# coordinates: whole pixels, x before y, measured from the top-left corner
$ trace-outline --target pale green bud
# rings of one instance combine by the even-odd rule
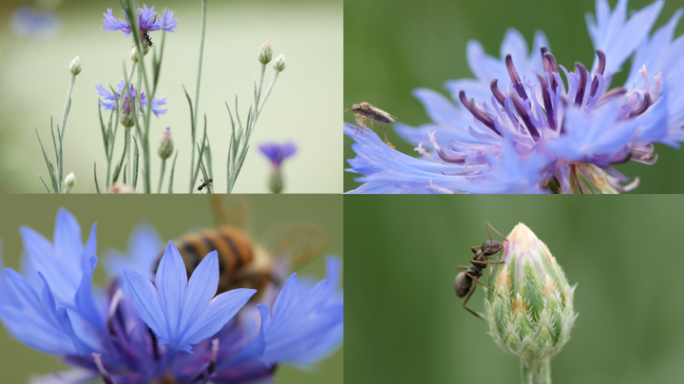
[[[135,119],[131,112],[126,113],[125,111],[121,116],[120,119],[121,124],[126,128],[130,128],[134,126],[135,124]]]
[[[163,160],[167,159],[173,154],[174,144],[171,135],[169,126],[163,133],[159,143],[158,152],[159,157]]]
[[[261,47],[258,54],[258,59],[261,64],[265,65],[269,63],[272,59],[273,52],[269,42],[267,40]]]
[[[280,169],[272,171],[269,178],[269,188],[272,193],[277,194],[281,193],[284,188],[284,181]]]
[[[285,59],[283,54],[281,54],[275,59],[273,68],[274,68],[275,71],[281,72],[285,69],[286,65]]]
[[[71,188],[75,185],[76,181],[76,178],[74,173],[72,172],[65,177],[64,184],[66,187],[67,191],[71,190]]]
[[[80,56],[76,56],[70,63],[69,67],[70,73],[74,76],[78,75],[81,71],[82,69]]]
[[[520,357],[523,363],[547,361],[560,350],[570,337],[570,332],[577,316],[573,309],[573,295],[575,286],[570,286],[561,268],[544,243],[524,224],[520,223],[510,232],[505,243],[501,259],[506,263],[493,269],[494,289],[496,293],[488,292],[486,300],[486,312],[491,334],[497,343],[506,351]]]
[[[131,52],[130,55],[131,60],[136,63],[138,62],[138,58],[139,56],[137,47],[133,47]],[[142,44],[143,52],[143,56],[147,55],[150,49],[149,45],[145,43]]]

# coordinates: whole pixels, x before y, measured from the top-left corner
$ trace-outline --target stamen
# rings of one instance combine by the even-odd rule
[[[498,79],[494,79],[490,84],[490,87],[491,91],[498,102],[504,107],[505,97],[498,87]]]
[[[443,187],[438,186],[432,183],[432,180],[430,180],[429,184],[427,187],[427,189],[446,194],[455,194],[455,192],[450,190]]]
[[[650,94],[646,93],[644,95],[644,99],[641,105],[631,112],[630,111],[629,117],[631,117],[638,116],[642,114],[648,109],[651,104],[651,101]]]
[[[97,353],[93,352],[92,355],[94,359],[94,361],[98,369],[104,383],[107,384],[114,384],[110,376],[104,367],[101,359],[101,355]]]
[[[209,365],[207,370],[209,377],[214,371],[216,366],[217,360],[217,355],[218,351],[219,341],[218,339],[213,339],[212,342],[212,357]]]
[[[465,93],[462,89],[459,93],[459,98],[463,105],[470,111],[473,116],[495,132],[500,136],[502,136],[500,132],[497,130],[493,120],[483,111],[482,111],[475,106],[473,99],[467,99]]]
[[[553,106],[548,88],[548,83],[545,77],[541,74],[536,74],[539,80],[541,85],[543,98],[546,117],[549,125],[551,129],[556,130],[556,126],[554,118],[554,113]]]
[[[645,92],[648,94],[650,94],[649,78],[646,68],[645,63],[640,71],[639,69],[639,72],[642,76],[644,78],[645,88]]]
[[[576,67],[579,71],[579,82],[576,96],[574,104],[581,107],[583,101],[586,85],[588,74],[586,67],[582,63],[576,63]]]
[[[605,93],[602,97],[597,106],[602,104],[604,102],[611,98],[621,96],[627,93],[627,89],[620,87],[611,90]]]
[[[545,47],[541,47],[541,54],[542,58],[543,70],[546,72],[550,72],[550,65],[549,61],[545,56],[545,55],[548,51],[549,50]]]
[[[108,316],[108,320],[107,323],[109,331],[111,335],[115,335],[114,320],[118,306],[119,302],[123,299],[124,295],[121,289],[117,289],[113,296],[111,300]]]
[[[606,58],[604,53],[601,49],[596,50],[599,61],[597,69],[597,74],[603,75],[605,70],[606,62]],[[590,94],[591,98],[595,96],[598,89],[599,83],[598,77],[596,74],[593,79]]]
[[[437,162],[430,153],[425,150],[422,146],[422,143],[419,143],[419,146],[413,149],[418,152],[427,159],[432,162]]]
[[[428,131],[429,139],[430,142],[435,150],[439,151],[440,150],[440,146],[437,143],[435,136],[436,131]]]
[[[514,86],[519,95],[525,100],[529,97],[527,96],[518,73],[513,64],[512,57],[509,53],[505,58],[505,63],[511,80],[514,84]]]
[[[512,93],[511,96],[512,101],[517,112],[525,124],[529,133],[531,134],[531,136],[537,139],[540,137],[539,131],[537,129],[533,124],[528,113],[524,108],[520,99],[515,93]]]
[[[549,64],[549,73],[551,73],[552,74],[551,79],[551,87],[554,92],[556,92],[558,86],[557,82],[553,73],[558,73],[558,68],[557,63],[555,58],[550,52],[546,52],[545,54],[544,52],[544,57],[548,60]]]
[[[656,83],[655,87],[655,91],[653,95],[653,102],[654,104],[657,100],[659,96],[660,89],[662,80],[662,72],[661,70],[654,78],[654,79]]]
[[[458,164],[462,164],[465,163],[465,156],[459,156],[449,155],[445,153],[442,149],[438,149],[437,151],[439,158],[448,163]]]

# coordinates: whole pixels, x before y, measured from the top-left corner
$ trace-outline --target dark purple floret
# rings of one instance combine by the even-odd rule
[[[581,107],[584,97],[588,75],[588,72],[585,66],[581,63],[577,62],[576,67],[579,71],[579,82],[574,104]]]
[[[598,49],[596,51],[598,58],[598,62],[597,73],[603,76],[605,70],[606,64],[606,56],[602,50]],[[593,79],[592,84],[590,95],[591,97],[595,96],[598,89],[599,83],[598,77],[596,74]]]
[[[505,59],[506,67],[508,71],[510,77],[519,96],[525,100],[527,100],[528,97],[525,91],[518,73],[513,64],[512,59],[512,55],[508,54]]]
[[[473,116],[495,132],[500,136],[502,135],[497,129],[493,121],[486,113],[475,106],[473,98],[467,99],[465,91],[461,90],[459,93],[459,98],[463,105],[470,111]]]
[[[504,107],[505,97],[498,87],[498,79],[494,79],[490,84],[490,88],[493,94],[493,95],[499,103]]]
[[[528,131],[533,138],[537,139],[541,136],[539,132],[532,122],[529,115],[522,104],[522,102],[516,93],[512,93],[511,98],[516,111],[523,121],[526,126]]]
[[[543,75],[537,73],[537,76],[540,82],[541,86],[544,105],[547,121],[551,129],[556,130],[556,126],[554,118],[554,112],[553,105],[550,94],[548,88],[548,83]]]

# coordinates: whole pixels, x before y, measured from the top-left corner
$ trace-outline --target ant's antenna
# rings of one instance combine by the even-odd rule
[[[506,241],[508,241],[508,239],[502,235],[494,228],[493,228],[491,224],[487,222],[485,222],[486,226],[486,228],[490,241],[492,241],[491,236],[489,230],[490,228],[503,239]]]

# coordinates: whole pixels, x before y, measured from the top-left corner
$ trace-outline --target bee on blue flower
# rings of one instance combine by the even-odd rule
[[[219,261],[215,251],[202,259],[189,278],[179,250],[170,242],[164,252],[155,275],[150,275],[161,245],[157,235],[150,228],[139,228],[132,238],[130,253],[133,257],[111,257],[108,266],[109,283],[103,289],[92,286],[92,277],[98,263],[95,225],[91,226],[90,236],[84,245],[79,222],[67,210],[59,209],[52,242],[30,228],[20,230],[25,249],[22,274],[3,266],[0,256],[0,319],[8,331],[25,345],[43,352],[63,356],[64,363],[73,367],[70,371],[33,378],[31,383],[74,384],[102,380],[106,383],[254,383],[270,381],[278,365],[284,363],[306,366],[314,364],[332,352],[342,343],[343,296],[338,287],[341,269],[340,260],[328,258],[327,278],[314,285],[300,281],[295,273],[281,286],[272,285],[258,302],[249,301],[256,291],[252,289],[235,289],[216,295],[219,276]]]
[[[154,9],[154,6],[148,9],[146,5],[143,5],[143,8],[138,8],[138,13],[139,17],[138,22],[140,36],[145,36],[150,32],[162,30],[169,32],[173,32],[177,26],[177,18],[173,18],[174,12],[165,8],[161,17],[157,17],[157,13]],[[112,9],[108,9],[103,15],[105,16],[102,29],[109,31],[115,31],[119,30],[123,32],[125,37],[129,36],[131,32],[131,27],[129,21],[117,19],[113,16]]]
[[[488,56],[479,42],[469,42],[467,49],[468,63],[476,78],[450,81],[446,85],[456,103],[431,90],[419,89],[413,93],[424,105],[432,122],[417,128],[396,124],[395,128],[399,135],[416,146],[420,159],[389,148],[371,131],[355,135],[356,127],[345,123],[343,132],[356,141],[352,147],[358,156],[349,160],[350,171],[361,174],[362,185],[350,193],[621,193],[637,187],[639,179],[630,180],[615,169],[615,165],[633,161],[651,165],[657,161],[653,143],[660,143],[677,148],[684,139],[684,38],[674,39],[674,31],[683,11],[677,11],[668,23],[648,36],[663,6],[663,1],[657,1],[627,17],[627,0],[619,0],[613,11],[606,0],[596,0],[596,17],[587,17],[588,30],[594,46],[595,60],[591,66],[575,62],[573,71],[558,63],[544,34],[537,31],[531,53],[521,34],[515,30],[508,30],[501,47],[501,59]],[[625,84],[611,87],[611,80],[630,56],[633,62]]]

